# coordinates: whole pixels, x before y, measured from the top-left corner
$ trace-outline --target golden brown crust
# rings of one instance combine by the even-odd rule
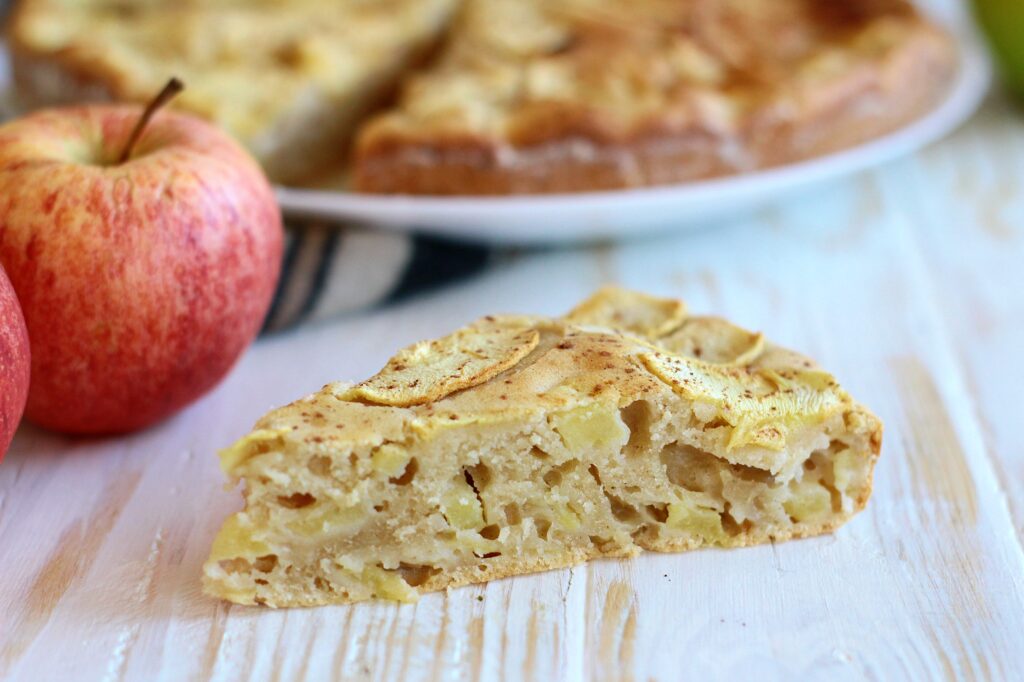
[[[565,192],[669,184],[777,166],[837,151],[893,131],[929,110],[945,93],[955,68],[955,49],[948,37],[899,1],[837,3],[779,0],[769,10],[755,10],[766,3],[737,4],[753,21],[760,11],[796,26],[741,25],[731,35],[720,16],[703,17],[680,2],[673,19],[691,24],[681,35],[661,13],[654,17],[665,24],[617,31],[571,23],[572,44],[562,53],[482,59],[475,50],[454,51],[436,71],[414,79],[398,109],[382,115],[362,130],[357,145],[353,183],[360,192],[436,194],[497,194]],[[526,82],[490,109],[476,101],[511,78]],[[769,34],[791,30],[795,47],[767,45],[750,35],[754,30]],[[450,103],[435,91],[464,89],[468,80],[480,90]],[[566,83],[530,87],[532,77],[545,71],[561,75]],[[658,69],[677,55],[682,66],[664,75]],[[717,43],[723,29],[733,42]],[[716,5],[727,9],[733,3],[723,0]],[[653,0],[647,9],[665,6]],[[636,90],[620,98],[619,90]]]
[[[263,417],[254,431],[220,455],[228,476],[246,481],[246,509],[226,521],[204,570],[207,591],[233,601],[281,606],[350,602],[376,597],[410,600],[427,591],[580,563],[594,557],[631,556],[643,550],[671,552],[706,546],[734,547],[830,532],[863,508],[870,493],[871,473],[881,442],[881,423],[808,359],[765,342],[761,336],[716,318],[686,317],[683,303],[607,287],[563,318],[492,316],[436,341],[417,344],[400,352],[379,374],[357,386],[334,385]]]

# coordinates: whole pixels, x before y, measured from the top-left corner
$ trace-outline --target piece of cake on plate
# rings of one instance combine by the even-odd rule
[[[683,303],[608,287],[563,317],[488,316],[442,339],[418,343],[399,352],[377,375],[359,384],[335,384],[263,417],[253,432],[220,454],[224,472],[245,484],[245,509],[227,519],[214,544],[203,577],[207,593],[239,603],[293,606],[351,602],[373,598],[412,601],[421,593],[508,576],[569,566],[594,558],[632,556],[643,550],[674,552],[708,546],[734,547],[827,533],[866,505],[881,442],[882,424],[811,361],[718,318],[688,316]]]

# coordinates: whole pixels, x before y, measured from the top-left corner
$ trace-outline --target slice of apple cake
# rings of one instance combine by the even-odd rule
[[[716,318],[688,316],[683,303],[607,287],[562,318],[515,316],[486,317],[442,339],[418,343],[399,352],[377,375],[359,384],[334,384],[262,418],[254,431],[221,453],[222,466],[232,479],[245,481],[246,508],[225,521],[204,570],[206,592],[238,603],[290,606],[351,602],[377,597],[411,602],[422,593],[506,576],[574,565],[594,557],[635,555],[642,549],[671,552],[706,546],[733,547],[828,533],[865,506],[881,441],[882,423],[840,388],[833,377],[802,356],[767,343],[763,337]]]

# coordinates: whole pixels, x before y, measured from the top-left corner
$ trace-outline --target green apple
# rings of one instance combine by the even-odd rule
[[[974,0],[975,13],[982,27],[987,34],[1008,86],[1016,95],[1024,97],[1024,0]]]

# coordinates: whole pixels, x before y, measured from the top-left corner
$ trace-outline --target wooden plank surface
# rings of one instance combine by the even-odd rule
[[[947,143],[927,151],[921,159],[909,164],[905,199],[920,227],[915,232],[917,247],[927,265],[938,309],[954,347],[990,460],[1001,482],[1019,539],[1024,539],[1024,440],[1020,428],[1024,414],[1021,389],[1024,372],[1024,238],[1024,109],[1003,99],[994,99],[980,114],[976,122]]]
[[[0,677],[28,680],[101,679],[594,680],[761,679],[1020,679],[1024,670],[1024,448],[1021,389],[1024,378],[1024,117],[997,98],[964,131],[921,155],[810,193],[746,219],[695,235],[583,250],[527,254],[473,282],[401,307],[275,337],[258,343],[221,387],[171,422],[126,439],[72,440],[24,427],[0,470],[0,541],[5,565],[0,585]],[[724,315],[816,357],[886,421],[885,442],[869,509],[833,536],[749,549],[641,556],[429,595],[413,606],[379,604],[283,611],[227,606],[202,597],[197,578],[211,538],[225,515],[240,505],[237,491],[225,491],[213,452],[245,431],[261,413],[338,378],[361,378],[376,370],[396,347],[440,333],[494,310],[558,314],[607,280],[687,299],[694,311]]]

